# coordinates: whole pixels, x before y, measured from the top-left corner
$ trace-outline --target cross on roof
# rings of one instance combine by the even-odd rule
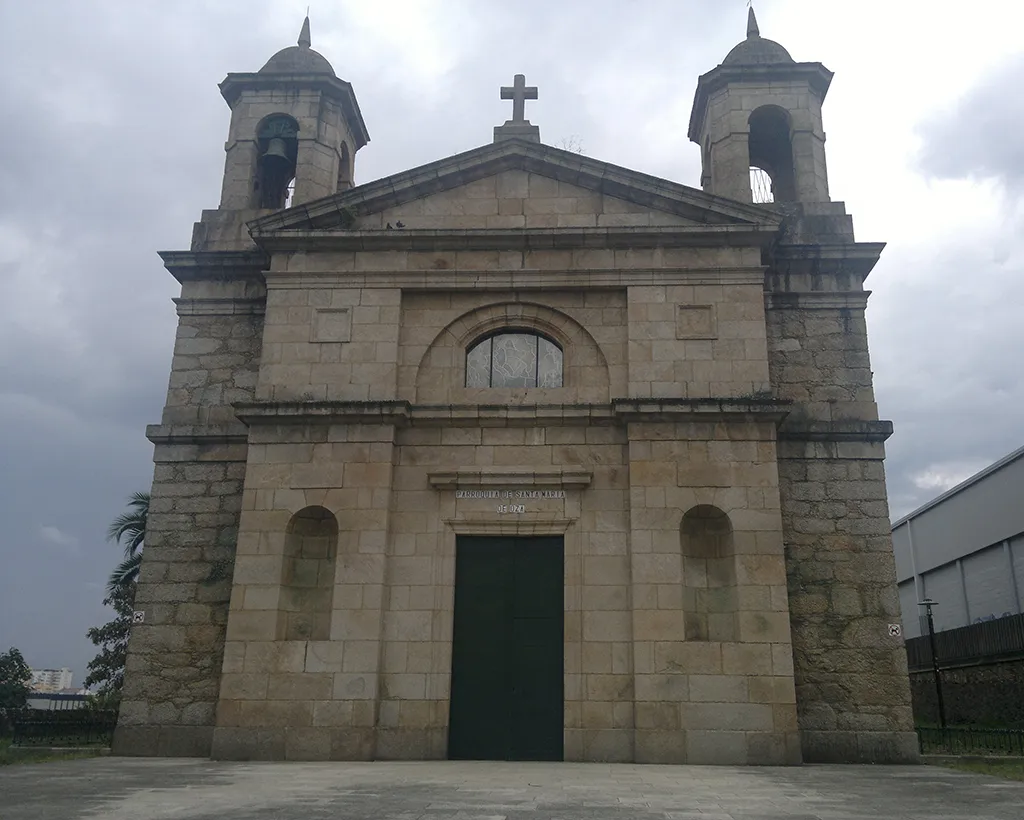
[[[512,87],[501,87],[500,96],[502,100],[513,99],[513,111],[512,122],[519,123],[527,122],[525,115],[525,100],[529,99],[534,100],[538,99],[538,87],[526,87],[525,75],[517,73],[514,77],[514,83]]]

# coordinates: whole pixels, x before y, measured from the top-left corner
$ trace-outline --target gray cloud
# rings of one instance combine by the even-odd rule
[[[1020,92],[1024,79],[1024,54],[1018,54],[1000,65],[946,109],[924,123],[919,131],[922,141],[920,164],[925,172],[939,179],[995,179],[1016,195],[1024,190],[1024,142],[1021,138],[1021,127],[1024,123],[1024,95]]]
[[[1024,299],[1024,242],[1011,225],[995,224],[988,234],[959,236],[928,248],[896,246],[887,250],[886,281],[877,281],[868,316],[879,413],[894,420],[895,434],[887,445],[890,504],[894,518],[905,514],[1024,443],[1020,408],[1024,406],[1024,372],[1019,365],[1024,349],[1024,325],[1018,317]]]
[[[44,525],[39,528],[39,533],[43,541],[48,542],[56,546],[72,551],[77,551],[79,540],[77,537],[69,533],[63,532],[60,528],[50,525]]]
[[[893,419],[897,430],[886,448],[890,504],[894,518],[907,513],[1024,443],[1020,408],[1024,406],[1024,375],[1019,363],[1024,353],[1024,325],[1019,318],[1024,292],[1024,214],[1014,201],[1024,189],[1024,145],[1018,137],[1024,129],[1024,97],[1018,91],[1024,76],[1024,56],[1018,55],[1000,64],[946,108],[925,119],[916,129],[922,143],[916,160],[927,177],[934,180],[994,181],[1005,196],[992,204],[997,216],[982,229],[968,216],[959,235],[948,236],[935,232],[926,246],[903,244],[897,231],[871,284],[877,289],[868,313],[880,413]]]

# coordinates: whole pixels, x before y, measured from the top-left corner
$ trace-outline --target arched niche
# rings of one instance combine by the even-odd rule
[[[754,110],[749,117],[749,160],[753,202],[790,202],[796,200],[796,183],[793,157],[791,120],[787,111],[775,105],[764,105]]]
[[[279,614],[279,634],[283,640],[325,640],[329,639],[338,543],[338,521],[330,511],[321,506],[309,506],[294,514],[288,524],[285,536]]]
[[[680,528],[680,539],[683,558],[684,618],[686,639],[693,641],[731,641],[736,639],[736,614],[737,608],[735,551],[732,525],[728,515],[714,505],[697,505],[684,513]]]

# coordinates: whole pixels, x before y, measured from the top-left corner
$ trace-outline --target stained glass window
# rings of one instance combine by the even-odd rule
[[[466,362],[466,387],[562,387],[563,353],[559,346],[545,337],[532,332],[503,332],[485,338],[467,351]]]

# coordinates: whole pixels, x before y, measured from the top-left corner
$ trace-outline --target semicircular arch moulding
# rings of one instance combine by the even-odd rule
[[[439,332],[424,353],[417,368],[415,382],[415,401],[423,404],[504,403],[603,403],[610,401],[609,367],[603,351],[591,334],[577,321],[565,313],[538,303],[524,302],[502,302],[480,307],[460,316]],[[503,330],[535,332],[549,338],[560,346],[563,352],[563,373],[562,388],[466,388],[466,352],[478,340]]]

